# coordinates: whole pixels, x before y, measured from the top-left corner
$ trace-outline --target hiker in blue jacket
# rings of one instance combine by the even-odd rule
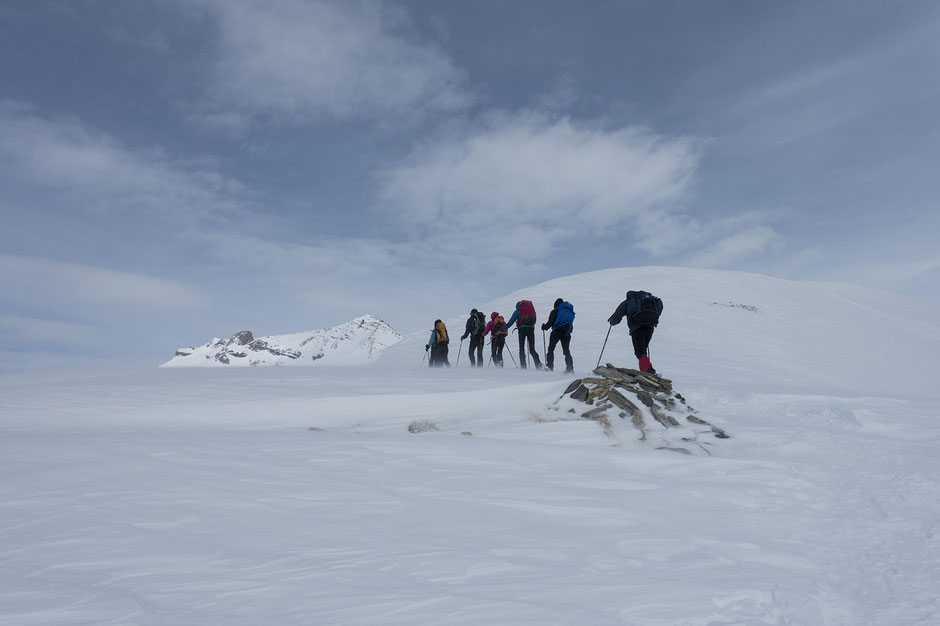
[[[554,307],[546,323],[541,326],[543,331],[551,329],[551,333],[546,356],[546,366],[548,370],[553,371],[554,351],[557,344],[561,343],[566,365],[566,373],[573,372],[573,359],[570,352],[570,342],[573,329],[574,311],[572,305],[559,297],[554,303]]]
[[[519,341],[520,368],[526,369],[525,344],[527,338],[529,346],[529,354],[531,355],[537,369],[541,369],[541,362],[535,347],[534,327],[537,320],[535,310],[531,301],[527,300],[522,300],[516,303],[515,310],[513,314],[507,322],[504,328],[508,329],[515,322],[517,326]]]

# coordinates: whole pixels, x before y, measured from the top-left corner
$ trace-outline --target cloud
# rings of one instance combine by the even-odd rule
[[[688,265],[713,268],[730,267],[739,262],[767,252],[770,247],[779,243],[781,238],[775,230],[766,226],[756,226],[740,232],[735,232],[721,238],[695,254],[688,261]]]
[[[27,183],[47,192],[56,192],[69,196],[70,205],[100,211],[146,214],[173,221],[190,222],[199,218],[234,215],[244,210],[242,198],[247,194],[246,188],[237,181],[198,165],[173,162],[159,150],[132,150],[105,133],[95,131],[70,118],[46,119],[34,113],[27,104],[0,100],[0,164],[4,176],[18,183]]]
[[[48,312],[57,312],[78,319],[92,320],[109,319],[114,315],[130,314],[152,319],[167,315],[197,314],[208,307],[210,301],[201,291],[180,283],[150,276],[79,264],[61,262],[40,258],[0,253],[0,301],[10,310],[16,309],[30,311],[34,317],[41,317]]]
[[[567,119],[525,112],[490,116],[482,126],[441,137],[414,150],[405,161],[380,173],[380,210],[392,212],[401,222],[401,230],[450,255],[480,254],[533,260],[544,259],[556,243],[580,236],[612,236],[624,233],[645,215],[670,215],[687,193],[700,158],[702,143],[690,137],[667,138],[639,128],[626,127],[609,130],[596,125],[578,125]]]
[[[0,345],[27,345],[33,348],[38,346],[53,347],[60,349],[79,349],[89,347],[102,340],[102,331],[86,324],[24,316],[10,315],[1,315],[0,320]]]
[[[211,81],[202,118],[231,125],[259,119],[294,122],[320,118],[382,120],[390,116],[403,118],[426,113],[459,111],[473,103],[474,97],[465,87],[466,77],[442,51],[426,43],[413,43],[404,36],[404,14],[387,4],[376,2],[335,2],[288,0],[202,0],[218,23],[218,55],[211,68]]]

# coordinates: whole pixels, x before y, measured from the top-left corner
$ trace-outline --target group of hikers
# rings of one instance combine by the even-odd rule
[[[503,350],[507,336],[512,332],[518,333],[519,357],[518,368],[527,369],[526,351],[530,355],[536,369],[543,367],[535,345],[535,328],[537,317],[534,305],[530,300],[520,300],[508,322],[497,312],[492,312],[488,322],[483,312],[472,308],[460,341],[470,338],[469,355],[471,366],[484,367],[483,348],[490,335],[490,362],[497,367],[503,367]],[[611,328],[626,319],[640,371],[656,374],[648,355],[649,344],[663,307],[660,299],[646,291],[628,291],[625,298],[607,320]],[[575,314],[573,305],[562,298],[557,298],[546,322],[540,326],[543,332],[551,330],[545,357],[545,368],[553,371],[555,349],[560,343],[565,359],[565,373],[573,372],[573,360],[570,349]],[[450,366],[448,355],[449,338],[445,323],[436,319],[426,348],[430,367]]]

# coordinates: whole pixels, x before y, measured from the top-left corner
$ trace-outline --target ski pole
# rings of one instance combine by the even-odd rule
[[[602,347],[601,353],[600,353],[596,367],[596,368],[599,367],[600,362],[608,339],[612,328],[612,323],[609,327],[607,335],[605,338],[605,341]]]
[[[516,363],[515,359],[512,354],[512,350],[510,348],[509,353],[510,357],[516,367],[518,368],[518,364]]]
[[[543,360],[547,360],[547,351],[546,344],[545,331],[543,328]]]
[[[425,354],[422,358],[421,366],[422,365],[423,367],[423,364],[428,355],[428,354],[427,350]]]
[[[462,351],[462,345],[463,339],[461,339],[460,342],[460,346],[458,349],[458,355],[455,366],[455,367],[460,365],[459,364],[460,355]]]

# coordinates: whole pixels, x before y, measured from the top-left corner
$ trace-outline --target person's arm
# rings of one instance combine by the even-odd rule
[[[548,330],[552,328],[556,320],[557,314],[557,309],[553,309],[549,316],[548,320],[541,327],[543,331]]]
[[[468,318],[468,319],[465,326],[465,330],[464,334],[460,337],[460,341],[463,341],[470,334],[471,330],[471,326],[472,318]]]
[[[428,345],[427,343],[426,348],[429,348],[435,344],[436,340],[436,334],[435,330],[432,329],[429,340]]]
[[[481,337],[485,337],[492,330],[494,322],[490,320],[485,327],[484,331],[481,335]]]
[[[610,325],[615,325],[619,324],[622,320],[626,313],[627,300],[624,300],[617,308],[614,313],[610,317],[608,321]]]
[[[513,323],[517,320],[519,316],[519,312],[518,309],[516,309],[510,319],[505,323],[504,328],[507,329],[511,328]]]

